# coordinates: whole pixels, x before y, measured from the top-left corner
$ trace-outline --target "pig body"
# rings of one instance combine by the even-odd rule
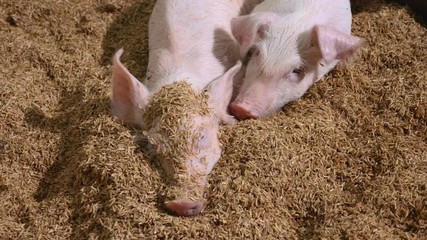
[[[118,51],[113,59],[114,69],[113,77],[112,102],[113,114],[124,122],[139,125],[144,122],[143,112],[154,100],[150,98],[154,96],[163,88],[181,82],[185,82],[189,84],[196,95],[204,91],[208,94],[208,104],[211,111],[206,114],[193,113],[189,114],[183,109],[173,116],[182,117],[173,128],[176,132],[170,132],[170,126],[163,126],[163,116],[157,116],[154,124],[150,123],[146,132],[155,152],[160,157],[166,173],[177,174],[174,170],[177,161],[187,177],[183,178],[173,177],[173,182],[179,182],[180,190],[175,192],[173,199],[167,199],[164,206],[179,215],[189,216],[199,213],[203,206],[202,194],[208,175],[220,157],[221,151],[218,135],[220,123],[232,123],[235,119],[227,114],[227,108],[232,92],[233,77],[240,70],[241,64],[237,63],[234,67],[230,68],[239,58],[238,45],[231,33],[230,21],[234,17],[238,16],[242,9],[250,9],[258,1],[250,0],[222,0],[214,1],[200,0],[196,1],[186,0],[158,0],[151,15],[149,25],[149,60],[146,77],[142,85],[121,63],[120,58],[123,50]],[[172,140],[181,137],[174,134],[182,134],[184,143],[180,143],[179,149],[173,149]],[[191,108],[201,108],[202,103],[194,103]],[[188,97],[184,91],[177,99]],[[178,160],[172,159],[174,155],[182,157]],[[197,195],[191,194],[193,192],[202,193]]]
[[[351,35],[351,15],[350,2],[346,0],[267,0],[255,7],[250,15],[238,17],[232,20],[232,30],[233,34],[240,44],[240,53],[242,57],[246,56],[246,74],[236,98],[230,105],[230,109],[233,115],[240,119],[265,117],[279,110],[284,105],[301,97],[313,83],[319,80],[341,60],[347,59],[357,50],[362,43],[362,39]]]

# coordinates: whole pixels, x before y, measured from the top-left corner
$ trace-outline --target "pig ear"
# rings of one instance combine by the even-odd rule
[[[340,32],[326,26],[318,25],[313,28],[312,33],[312,42],[317,43],[320,49],[323,58],[328,62],[335,60],[343,60],[348,58],[363,44],[364,40],[361,38]]]
[[[233,90],[233,80],[235,76],[240,70],[242,66],[242,64],[239,60],[236,65],[229,69],[224,75],[213,81],[208,85],[205,89],[209,96],[209,106],[214,109],[222,122],[226,124],[232,124],[236,122],[235,118],[227,113],[228,106],[232,96]]]
[[[141,124],[142,116],[142,110],[147,103],[150,95],[149,90],[132,75],[128,70],[120,61],[120,58],[123,52],[123,49],[121,49],[114,55],[113,62],[112,94],[111,98],[112,104],[112,109],[113,115],[117,116],[121,120],[126,123],[133,124]]]
[[[267,12],[257,13],[250,15],[236,17],[232,19],[231,24],[231,29],[233,35],[240,45],[240,52],[243,57],[249,49],[254,43],[256,37],[263,39],[267,31],[269,30],[271,23],[277,16],[275,13]]]

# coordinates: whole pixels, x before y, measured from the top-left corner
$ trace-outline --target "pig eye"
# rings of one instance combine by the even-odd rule
[[[249,50],[242,60],[243,65],[247,65],[249,62],[252,56],[253,52],[253,48],[250,48]]]
[[[247,56],[248,58],[252,57],[252,56],[256,50],[256,48],[255,47],[251,47],[248,51]]]
[[[292,73],[299,74],[300,74],[304,71],[300,68],[296,68],[294,69],[293,69]]]
[[[259,50],[255,47],[251,47],[248,51],[246,55],[242,60],[243,65],[248,65],[249,62],[253,56],[258,56],[259,54]]]
[[[255,48],[252,48],[251,58],[253,56],[259,56],[260,52],[257,48],[253,47]]]

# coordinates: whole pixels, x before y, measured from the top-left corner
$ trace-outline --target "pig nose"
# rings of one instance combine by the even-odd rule
[[[203,208],[203,201],[199,200],[200,201],[195,201],[184,199],[180,199],[176,200],[165,202],[165,208],[179,216],[187,216],[185,217],[193,216],[201,212]]]
[[[242,120],[248,119],[252,118],[252,119],[256,118],[256,116],[252,114],[249,110],[245,109],[244,107],[237,103],[233,103],[235,102],[231,103],[229,107],[230,109],[231,114],[237,118],[237,119]]]

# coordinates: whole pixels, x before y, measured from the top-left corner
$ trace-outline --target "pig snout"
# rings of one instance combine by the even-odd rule
[[[241,101],[235,101],[229,104],[229,110],[233,116],[240,120],[250,119],[254,119],[258,117],[257,114],[250,110],[250,107],[248,103]]]
[[[165,202],[165,208],[171,212],[179,216],[183,216],[188,217],[193,216],[201,212],[203,208],[203,201],[201,200],[197,200],[195,201],[187,199],[178,199],[171,201]]]

